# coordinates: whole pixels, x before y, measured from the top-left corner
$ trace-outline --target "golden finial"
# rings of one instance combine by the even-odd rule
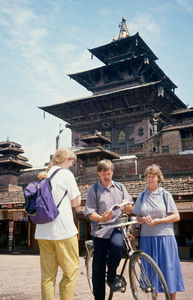
[[[119,39],[125,38],[129,36],[130,36],[129,32],[127,28],[126,22],[126,18],[124,17],[122,17],[122,20],[120,24],[119,23],[120,30],[118,39],[121,40]]]

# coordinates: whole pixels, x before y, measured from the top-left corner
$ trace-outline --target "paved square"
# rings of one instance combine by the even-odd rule
[[[40,274],[39,255],[12,255],[14,254],[6,255],[1,254],[0,257],[0,300],[41,300],[40,281]],[[93,300],[93,297],[89,289],[86,276],[84,262],[84,258],[80,256],[80,270],[77,283],[76,294],[74,300]],[[185,279],[186,293],[177,293],[177,300],[193,300],[193,261],[182,261],[182,266],[184,278]],[[118,292],[114,294],[113,300],[119,300],[132,299],[129,286],[124,294]],[[55,300],[59,300],[58,284],[62,275],[61,269],[59,269],[57,279],[56,292],[56,296]]]

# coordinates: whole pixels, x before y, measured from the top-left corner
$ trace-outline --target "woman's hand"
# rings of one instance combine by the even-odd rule
[[[149,216],[145,217],[143,217],[144,222],[151,226],[157,225],[158,224],[169,223],[178,222],[180,220],[179,213],[177,212],[173,212],[175,213],[171,213],[170,215],[163,218],[157,218],[153,219]]]
[[[153,224],[154,219],[153,221],[151,217],[152,216],[143,216],[142,218],[143,222],[151,226],[154,225],[156,224]]]
[[[145,216],[147,217],[142,217],[142,218],[144,222],[145,223],[151,226],[153,226],[159,224],[160,224],[160,220],[162,219],[158,218],[153,219],[149,216]]]
[[[124,213],[129,214],[131,214],[133,209],[133,207],[131,203],[130,202],[128,203],[124,206],[123,212],[124,210]],[[125,201],[127,200],[122,200]]]

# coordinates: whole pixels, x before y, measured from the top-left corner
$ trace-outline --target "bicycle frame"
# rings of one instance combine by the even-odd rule
[[[151,272],[154,272],[154,277],[157,276],[160,284],[163,288],[164,295],[166,300],[170,299],[168,288],[162,273],[157,265],[153,259],[148,255],[141,250],[134,250],[128,233],[128,227],[132,225],[139,224],[135,217],[135,220],[108,226],[112,228],[119,228],[122,232],[124,243],[126,250],[126,257],[124,258],[124,262],[119,275],[117,275],[120,283],[120,291],[125,293],[127,282],[123,276],[128,260],[130,260],[129,265],[129,276],[130,284],[133,296],[135,300],[144,299],[148,294],[153,300],[156,294],[154,285],[152,277],[148,275],[145,267],[151,268]],[[87,270],[87,276],[89,285],[92,292],[92,283],[90,275],[89,270],[90,259],[92,259],[94,249],[92,240],[85,242],[87,253],[85,258],[85,262]],[[110,289],[108,300],[111,300],[113,296],[113,291]]]
[[[113,225],[110,227],[115,228],[117,228],[121,230],[122,232],[124,244],[126,248],[126,256],[124,259],[123,257],[124,261],[119,277],[123,277],[124,272],[128,261],[135,251],[134,250],[132,246],[130,238],[128,237],[127,228],[129,226],[133,225],[138,224],[138,222],[137,220],[133,220],[125,223],[121,223],[117,225]]]

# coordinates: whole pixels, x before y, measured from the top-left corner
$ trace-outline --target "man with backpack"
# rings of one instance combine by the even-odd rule
[[[58,267],[59,265],[64,273],[59,285],[60,295],[60,300],[73,300],[75,291],[76,283],[79,267],[79,257],[77,233],[77,229],[74,223],[73,218],[72,207],[76,207],[80,205],[81,198],[79,190],[73,174],[69,169],[72,165],[76,157],[73,151],[67,148],[59,148],[56,152],[52,160],[47,169],[47,177],[51,178],[52,193],[53,199],[60,212],[54,220],[44,224],[37,223],[35,237],[38,241],[40,252],[41,282],[42,300],[55,300],[55,284]],[[39,174],[41,179],[45,178],[45,174]],[[52,175],[55,173],[54,178]]]
[[[91,234],[93,241],[94,247],[93,268],[92,272],[93,290],[95,300],[105,300],[105,280],[106,264],[107,266],[107,284],[115,291],[119,290],[119,285],[116,276],[116,270],[119,264],[123,254],[123,240],[121,232],[117,228],[113,229],[107,226],[113,223],[118,222],[123,212],[129,214],[132,212],[132,207],[133,201],[131,197],[124,186],[121,184],[112,180],[114,166],[110,160],[101,160],[97,166],[97,171],[99,179],[88,191],[86,201],[85,215],[91,220]],[[120,208],[121,204],[123,204],[123,199],[126,204]]]

